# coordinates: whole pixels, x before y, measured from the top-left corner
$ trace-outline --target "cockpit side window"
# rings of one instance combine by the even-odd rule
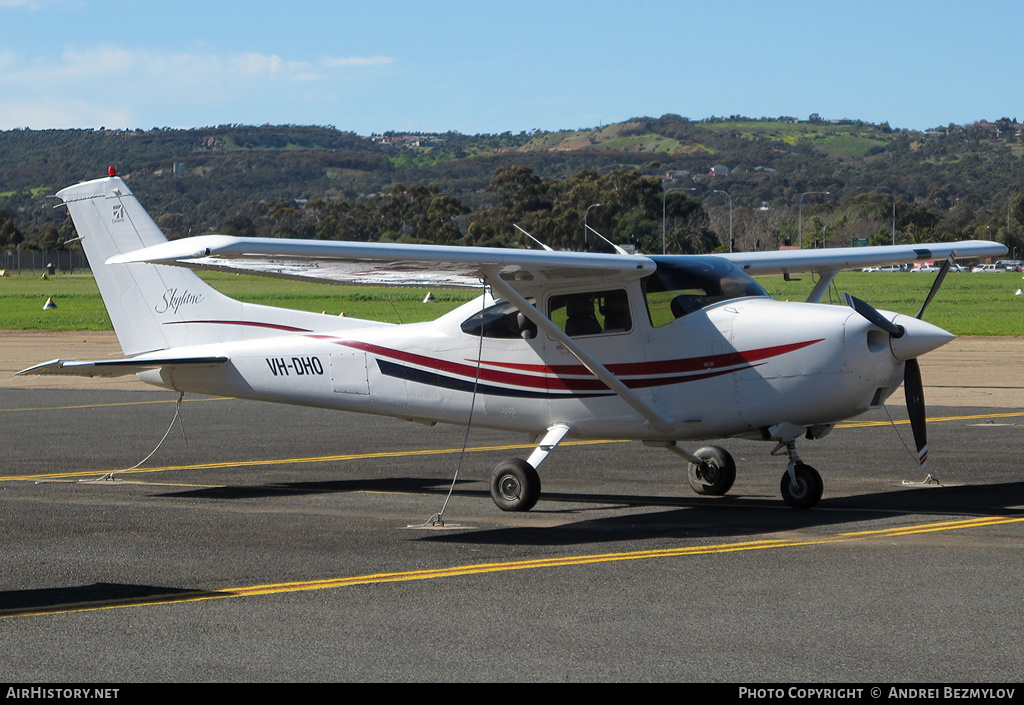
[[[549,299],[548,310],[551,321],[571,337],[611,333],[622,333],[632,330],[632,322],[627,291],[623,289],[555,295]]]
[[[694,257],[674,257],[671,261],[655,257],[658,267],[655,273],[643,280],[643,290],[651,322],[654,327],[660,327],[686,315],[723,301],[737,298],[768,295],[758,283],[727,260],[704,256]]]

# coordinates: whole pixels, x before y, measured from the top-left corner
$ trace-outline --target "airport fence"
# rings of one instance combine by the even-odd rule
[[[45,250],[7,250],[0,259],[0,268],[12,273],[20,273],[24,271],[33,272],[89,273],[90,269],[85,253],[79,249]]]

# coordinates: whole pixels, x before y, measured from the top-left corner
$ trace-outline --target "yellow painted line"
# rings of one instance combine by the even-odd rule
[[[401,451],[397,451],[290,458],[236,461],[142,468],[126,471],[118,470],[69,472],[14,476],[0,476],[0,481],[24,481],[67,480],[100,476],[114,471],[121,475],[165,472],[179,470],[202,470],[335,462],[404,457],[452,454],[462,452],[462,448],[448,448]],[[929,423],[938,422],[1024,417],[1024,412],[1002,412],[998,413],[928,418]],[[533,450],[535,444],[510,444],[504,445],[471,447],[466,449],[466,453],[524,450]],[[909,420],[853,422],[837,424],[836,428],[857,428],[909,424]],[[591,440],[567,441],[560,445],[566,447],[631,442],[626,440]],[[170,403],[166,402],[137,402],[142,403]],[[217,400],[229,398],[213,398]]]
[[[577,566],[614,562],[657,559],[842,543],[850,541],[903,536],[919,533],[971,529],[992,525],[1024,522],[1024,517],[1017,518],[993,516],[867,531],[842,533],[817,539],[770,539],[701,546],[692,546],[576,556],[547,557],[519,561],[484,563],[428,569],[340,577],[318,580],[262,584],[207,591],[198,591],[87,603],[81,602],[35,608],[17,608],[0,611],[0,618],[35,616],[50,614],[83,612],[128,607],[151,606],[236,597],[245,597],[342,588],[362,585],[381,584],[503,572]]]
[[[177,398],[172,399],[126,402],[122,402],[98,404],[90,404],[48,407],[6,408],[0,408],[0,412],[21,412],[42,411],[69,410],[91,408],[99,408],[143,405],[177,403]],[[230,397],[203,397],[205,398],[187,399],[183,400],[183,403],[190,403],[214,401],[234,400]]]
[[[35,481],[72,479],[101,476],[111,472],[116,472],[121,475],[164,472],[176,470],[200,470],[331,462],[373,459],[453,454],[462,452],[462,448],[449,448],[400,451],[389,451],[355,454],[344,454],[324,456],[221,462],[133,469],[134,470],[83,471],[13,476],[0,476],[0,481]],[[467,453],[503,451],[533,449],[535,444],[512,444],[504,445],[471,447],[466,449]],[[576,446],[630,442],[623,440],[584,440],[564,442],[561,446]]]
[[[980,527],[1002,524],[1024,522],[1024,517],[1017,518],[1003,517],[977,517],[969,519],[945,522],[941,522],[909,527],[897,527],[879,530],[843,533],[839,537],[860,538],[881,538],[906,535],[917,533],[931,532]]]
[[[954,416],[938,417],[928,417],[927,423],[969,420],[974,420],[1021,417],[1024,416],[1024,412],[999,412],[1001,413]],[[836,424],[836,429],[847,428],[858,428],[867,427],[888,426],[892,424],[902,425],[909,424],[910,420],[885,420],[883,421],[872,421],[850,422]]]

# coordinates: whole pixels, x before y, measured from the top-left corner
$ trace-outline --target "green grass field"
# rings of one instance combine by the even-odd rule
[[[412,288],[337,286],[214,272],[202,274],[203,278],[227,295],[240,300],[259,304],[397,323],[430,320],[473,298],[474,294],[467,290],[434,290],[435,303],[423,304],[426,290]],[[112,330],[111,323],[91,275],[53,275],[47,281],[27,272],[20,275],[8,273],[0,281],[0,330]],[[51,297],[58,308],[44,311],[43,304]]]
[[[423,304],[426,289],[338,286],[209,272],[202,277],[225,294],[247,302],[397,323],[430,320],[473,298],[473,292],[466,290],[432,290],[436,302]],[[42,281],[36,274],[8,274],[0,279],[0,330],[110,330],[111,325],[91,275],[57,275]],[[1014,296],[1024,284],[1019,273],[949,274],[925,316],[927,320],[958,335],[1024,336],[1024,296]],[[847,291],[878,308],[915,315],[934,279],[932,274],[866,273],[840,273],[830,293],[832,303],[840,303],[839,292]],[[814,283],[806,274],[801,281],[786,282],[780,277],[763,277],[758,280],[777,299],[803,301]],[[53,299],[58,309],[43,311],[43,305],[48,297]]]

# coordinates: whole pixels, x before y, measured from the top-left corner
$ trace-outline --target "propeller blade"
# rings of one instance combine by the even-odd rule
[[[928,448],[926,426],[926,418],[922,379],[918,362],[916,358],[912,358],[905,361],[904,380],[904,386],[907,406],[920,466],[924,468],[927,463]]]
[[[941,267],[931,288],[922,306],[916,316],[917,319],[922,319],[925,310],[940,287],[944,278],[953,264],[953,259],[956,252],[951,252]]]
[[[847,304],[868,321],[874,325],[886,331],[894,338],[900,338],[904,335],[905,331],[903,326],[897,325],[883,316],[869,304],[849,294],[844,292],[843,296]]]

